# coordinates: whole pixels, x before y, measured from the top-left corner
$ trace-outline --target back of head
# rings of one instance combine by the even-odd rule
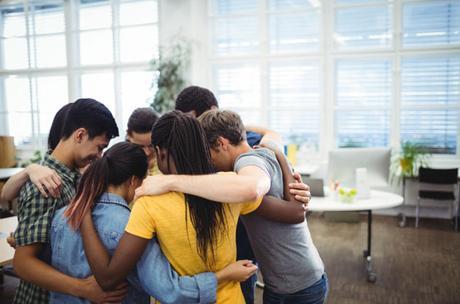
[[[178,174],[206,174],[214,172],[211,162],[209,147],[203,129],[197,119],[179,111],[173,111],[163,115],[154,125],[152,131],[152,145],[157,146],[168,151],[168,156],[172,157],[176,167]]]
[[[218,103],[216,98],[214,94],[209,90],[205,88],[197,86],[189,86],[181,91],[177,97],[175,107],[175,109],[181,111],[185,113],[195,111],[196,117],[198,117],[205,112],[211,109],[214,107],[218,108]]]
[[[80,128],[84,128],[88,131],[89,139],[105,134],[108,140],[119,135],[118,128],[111,112],[105,105],[93,99],[87,98],[83,99],[79,99],[73,103],[68,112],[61,136],[65,139],[70,137],[74,131]]]
[[[73,104],[74,103],[69,103],[65,105],[56,113],[56,114],[51,125],[48,138],[48,149],[50,150],[54,150],[59,142],[62,136],[62,134],[67,115],[69,111]]]
[[[143,150],[136,145],[126,142],[120,142],[108,149],[101,158],[92,162],[83,175],[78,186],[76,194],[65,213],[68,218],[69,224],[75,229],[79,228],[85,214],[89,212],[94,203],[107,189],[109,185],[118,186],[129,180],[133,176],[143,179],[146,174],[148,166],[147,158]]]
[[[152,108],[148,107],[139,108],[135,109],[129,118],[127,128],[128,135],[133,132],[140,133],[145,133],[149,132],[150,133],[154,124],[158,119],[158,115]]]
[[[237,145],[242,142],[246,140],[246,133],[245,128],[242,121],[240,117],[237,113],[227,110],[219,110],[215,109],[217,110],[212,110],[205,113],[198,118],[206,134],[207,140],[211,147],[216,145],[218,138],[221,137],[228,139],[232,145]]]
[[[191,175],[208,174],[214,172],[211,162],[209,147],[203,130],[197,119],[191,116],[178,111],[172,111],[162,116],[153,127],[152,132],[152,145],[166,150],[168,154],[167,162],[169,167],[169,157],[172,157],[178,174],[186,174]],[[225,212],[223,204],[218,203],[196,196],[185,194],[186,201],[190,212],[190,217],[197,234],[197,242],[198,254],[206,264],[212,266],[215,261],[218,235],[226,232],[226,223]],[[209,251],[211,254],[211,259],[207,259]]]

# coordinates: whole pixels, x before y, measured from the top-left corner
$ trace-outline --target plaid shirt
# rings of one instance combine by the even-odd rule
[[[42,251],[39,257],[50,265],[50,227],[56,210],[68,204],[74,196],[79,175],[78,171],[70,169],[58,161],[50,155],[46,154],[44,159],[42,165],[54,170],[61,177],[62,183],[60,197],[56,198],[42,196],[37,187],[29,181],[21,188],[18,203],[18,226],[15,232],[15,237],[17,246],[25,246],[38,243],[42,244]],[[15,294],[14,303],[22,304],[31,303],[42,303],[44,304],[49,302],[49,292],[34,285],[21,280]]]

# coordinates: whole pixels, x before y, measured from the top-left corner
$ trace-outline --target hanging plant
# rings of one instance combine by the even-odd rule
[[[180,91],[184,88],[186,83],[184,74],[189,65],[190,55],[190,44],[185,40],[180,38],[168,48],[161,49],[159,58],[151,60],[150,64],[152,69],[156,71],[156,77],[152,83],[152,87],[157,89],[155,95],[152,99],[151,106],[154,110],[162,114],[174,109],[175,100]]]

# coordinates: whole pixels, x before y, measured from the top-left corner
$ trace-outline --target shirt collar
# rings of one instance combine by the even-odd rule
[[[43,160],[42,164],[54,170],[62,177],[70,180],[74,182],[80,177],[80,173],[75,169],[71,169],[69,168],[65,165],[52,156],[50,153],[46,153]]]
[[[100,203],[111,204],[119,205],[129,209],[128,203],[120,196],[116,194],[105,192],[107,193],[103,193],[99,199],[99,201]]]

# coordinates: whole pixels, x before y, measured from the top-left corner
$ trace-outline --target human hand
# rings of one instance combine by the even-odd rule
[[[126,295],[128,291],[128,283],[122,283],[116,287],[113,291],[109,291],[107,292],[102,290],[102,289],[98,284],[94,276],[91,276],[81,280],[82,284],[82,292],[80,297],[84,298],[94,303],[121,303],[123,299]]]
[[[175,176],[169,175],[155,175],[153,176],[149,176],[144,179],[142,185],[135,190],[134,201],[138,199],[139,197],[147,195],[158,195],[166,193],[170,191],[171,180]]]
[[[301,177],[299,173],[294,173],[293,177],[297,181],[294,183],[290,183],[289,186],[290,190],[290,194],[294,195],[295,200],[307,206],[311,199],[310,187],[304,183],[302,181]]]
[[[26,171],[32,183],[37,187],[41,194],[47,198],[49,194],[50,195],[55,198],[59,197],[62,183],[59,175],[53,170],[47,167],[42,166],[37,164],[31,164],[26,167]]]
[[[7,236],[7,242],[10,246],[11,247],[15,249],[16,249],[16,242],[13,234],[12,232],[8,238]]]
[[[234,281],[241,282],[246,280],[250,277],[257,271],[258,267],[251,262],[253,261],[247,260],[240,260],[228,265],[224,268],[217,272],[216,275],[218,282],[227,281]]]

